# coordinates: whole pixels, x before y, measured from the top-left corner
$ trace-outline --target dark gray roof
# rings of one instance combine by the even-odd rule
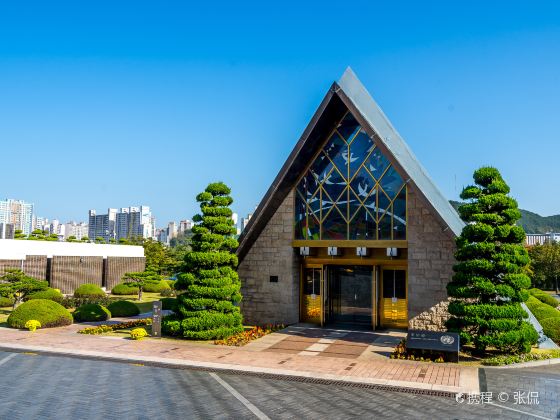
[[[262,230],[294,186],[301,174],[306,168],[319,147],[323,144],[327,135],[334,129],[336,124],[349,108],[368,133],[376,137],[382,147],[391,154],[396,162],[423,194],[426,200],[455,235],[459,235],[464,224],[454,209],[435,185],[401,137],[350,68],[348,68],[338,82],[333,83],[302,135],[254,213],[249,223],[240,236],[237,254],[241,262]]]

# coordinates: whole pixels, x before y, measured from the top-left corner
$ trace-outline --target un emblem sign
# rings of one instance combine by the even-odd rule
[[[455,339],[455,338],[449,335],[442,335],[440,339],[441,343],[445,345],[450,345],[454,343]]]

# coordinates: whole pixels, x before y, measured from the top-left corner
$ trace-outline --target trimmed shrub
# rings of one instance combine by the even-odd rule
[[[143,288],[145,292],[154,293],[160,293],[165,290],[170,290],[171,288],[168,283],[164,280],[160,280],[159,282],[155,282],[153,283],[147,282],[144,286],[144,288]]]
[[[79,286],[74,292],[74,297],[78,298],[82,298],[102,296],[106,296],[106,293],[102,290],[100,286],[93,284],[87,284],[87,283]]]
[[[72,297],[65,297],[61,303],[64,307],[69,308],[76,308],[82,306],[86,304],[98,304],[106,307],[113,301],[110,297],[105,295],[105,296],[82,297],[78,298]]]
[[[455,256],[458,262],[453,268],[454,272],[452,280],[447,286],[447,292],[452,301],[449,306],[450,317],[446,324],[449,330],[460,333],[462,345],[472,343],[478,352],[485,352],[488,347],[495,347],[499,352],[527,353],[538,340],[538,334],[532,326],[523,319],[527,317],[521,306],[521,302],[527,301],[530,279],[524,272],[530,260],[523,243],[525,236],[523,229],[515,223],[521,216],[517,203],[509,194],[510,190],[497,169],[492,167],[482,167],[473,173],[474,184],[463,188],[460,198],[467,201],[457,209],[465,224],[460,236],[456,238],[457,250]]]
[[[110,304],[107,308],[110,312],[113,317],[126,317],[135,316],[139,314],[140,312],[139,308],[133,303],[129,301],[123,300],[119,300],[121,301],[116,301]]]
[[[172,297],[176,296],[176,291],[173,289],[165,289],[160,292],[160,295],[163,297]]]
[[[554,308],[558,307],[560,304],[560,302],[555,298],[549,294],[539,289],[534,288],[529,291],[531,295],[535,297],[542,302]]]
[[[61,303],[64,298],[63,294],[57,289],[49,288],[47,290],[41,291],[36,292],[29,295],[26,300],[41,299],[45,299],[54,301],[58,303]]]
[[[67,309],[58,303],[50,300],[42,299],[35,299],[23,303],[16,308],[8,317],[7,322],[10,327],[17,328],[25,328],[26,321],[35,320],[40,322],[42,328],[58,327],[72,324],[73,320],[72,316]]]
[[[110,319],[111,315],[110,311],[106,308],[98,304],[87,304],[81,306],[74,311],[73,315],[75,322],[91,322],[104,321]]]
[[[555,317],[551,318],[546,318],[539,321],[543,329],[544,334],[556,343],[560,345],[560,317]]]
[[[169,285],[169,287],[173,289],[175,286],[175,284],[176,280],[171,280],[168,279],[164,281]]]
[[[12,299],[6,297],[0,296],[0,307],[12,307],[14,302],[13,301]]]
[[[143,328],[136,328],[130,331],[130,338],[134,340],[140,340],[147,336],[149,336],[148,335],[147,331]]]
[[[111,291],[112,294],[117,295],[137,295],[139,291],[138,287],[126,285],[122,283],[120,283],[113,287]]]
[[[556,317],[560,318],[560,311],[555,309],[550,306],[543,303],[535,297],[531,296],[526,302],[527,306],[533,314],[539,321],[543,319],[550,318],[556,318]]]
[[[169,297],[166,297],[159,300],[162,302],[162,309],[165,310],[170,310],[174,311],[176,308],[177,299]]]

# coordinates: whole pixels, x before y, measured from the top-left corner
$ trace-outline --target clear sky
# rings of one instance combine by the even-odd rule
[[[0,9],[0,196],[35,202],[37,215],[64,220],[86,220],[88,210],[144,204],[151,206],[160,226],[171,220],[190,218],[198,210],[193,198],[209,181],[222,180],[232,186],[236,211],[242,216],[258,204],[332,82],[351,66],[448,198],[456,199],[462,186],[470,182],[473,170],[484,163],[499,167],[521,207],[546,215],[560,213],[560,2],[476,2],[351,2],[186,2],[136,1],[1,2]]]

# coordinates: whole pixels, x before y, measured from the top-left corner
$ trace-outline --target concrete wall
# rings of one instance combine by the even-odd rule
[[[408,304],[409,328],[415,329],[444,330],[444,323],[447,317],[447,297],[446,286],[453,274],[452,268],[455,263],[454,255],[456,248],[453,233],[435,216],[426,204],[424,199],[414,186],[409,186],[408,195],[408,226],[407,230],[408,246]]]
[[[291,324],[299,321],[299,257],[292,248],[293,230],[293,193],[290,193],[268,223],[239,266],[238,271],[242,286],[241,290],[243,297],[241,308],[245,323],[250,324],[279,323]],[[278,276],[278,283],[270,282],[270,276]]]
[[[0,276],[4,274],[6,269],[16,269],[23,270],[25,274],[40,280],[47,280],[47,257],[43,255],[27,255],[26,259],[22,261],[23,260],[14,260],[4,259],[0,260]]]
[[[144,250],[142,246],[119,245],[104,244],[64,242],[48,241],[18,240],[8,239],[0,239],[0,260],[19,260],[24,259],[26,255],[44,255],[50,258],[55,255],[64,256],[77,256],[81,257],[90,256],[99,256],[106,257],[110,256],[117,257],[144,257]]]

